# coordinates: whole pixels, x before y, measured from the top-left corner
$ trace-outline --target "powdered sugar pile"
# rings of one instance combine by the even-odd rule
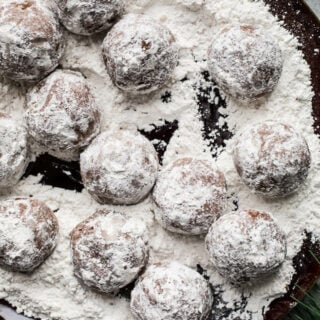
[[[292,259],[299,250],[304,234],[304,229],[318,233],[320,229],[318,209],[320,178],[317,172],[320,167],[319,141],[312,128],[311,102],[312,94],[309,68],[298,48],[298,41],[285,30],[268,11],[262,2],[243,0],[180,0],[175,2],[167,0],[129,0],[127,6],[127,12],[143,12],[152,16],[170,28],[181,47],[179,62],[172,79],[165,88],[150,95],[134,98],[125,96],[114,87],[106,72],[101,55],[101,37],[85,38],[69,35],[65,56],[62,63],[63,67],[78,70],[84,73],[103,112],[103,128],[118,127],[125,121],[147,131],[151,124],[162,124],[164,119],[170,121],[179,119],[179,127],[168,145],[163,161],[165,165],[182,156],[187,156],[211,159],[208,143],[202,140],[202,127],[197,110],[194,85],[202,80],[201,72],[207,69],[206,57],[208,45],[218,29],[229,23],[258,24],[279,43],[283,53],[283,72],[278,85],[272,94],[256,102],[244,105],[228,97],[226,109],[218,110],[227,117],[218,120],[221,128],[227,120],[229,130],[236,131],[247,124],[270,119],[276,119],[290,124],[303,133],[310,147],[313,161],[309,176],[305,184],[299,192],[285,199],[267,201],[252,194],[242,183],[235,170],[232,159],[233,138],[227,142],[226,150],[220,150],[215,164],[226,176],[230,198],[229,209],[233,209],[232,200],[237,196],[240,209],[251,208],[273,213],[287,236],[288,246],[288,257],[277,273],[268,279],[243,289],[231,286],[212,268],[204,248],[204,238],[177,235],[164,231],[154,220],[153,205],[149,198],[134,206],[121,207],[105,206],[110,209],[126,212],[129,216],[143,219],[148,228],[151,246],[150,263],[167,259],[179,261],[193,268],[198,264],[207,270],[216,292],[220,292],[222,302],[215,309],[232,309],[246,297],[245,308],[232,312],[222,319],[262,319],[262,310],[270,301],[284,293],[293,273]],[[86,192],[77,193],[38,184],[41,178],[30,176],[15,187],[12,195],[26,196],[33,195],[47,203],[56,213],[61,226],[59,243],[53,255],[32,275],[17,274],[0,270],[0,297],[6,299],[20,310],[41,319],[78,319],[127,320],[132,319],[129,308],[129,301],[123,298],[98,294],[81,286],[73,274],[68,233],[80,222],[100,207]],[[1,109],[21,118],[23,99],[21,88],[13,88],[7,82],[0,85]],[[171,91],[171,102],[163,103],[160,98],[167,91]]]

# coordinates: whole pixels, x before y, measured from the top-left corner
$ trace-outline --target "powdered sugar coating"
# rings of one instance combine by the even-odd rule
[[[18,123],[8,115],[0,113],[0,183],[0,189],[4,188],[11,187],[17,183],[23,175],[28,162],[27,132],[24,126]]]
[[[175,1],[161,0],[127,0],[128,12],[143,12],[162,22],[162,17],[168,17],[165,23],[173,31],[182,46],[180,63],[173,75],[173,81],[169,84],[172,97],[171,103],[162,103],[159,96],[168,88],[140,100],[124,99],[122,93],[113,86],[99,58],[100,37],[80,38],[68,33],[68,48],[63,60],[63,67],[81,70],[88,78],[104,111],[104,127],[121,122],[129,122],[145,129],[157,119],[179,120],[179,128],[168,145],[167,151],[163,159],[164,164],[172,162],[178,156],[211,157],[201,138],[201,129],[203,125],[199,120],[192,84],[202,80],[201,71],[206,70],[206,51],[213,31],[228,23],[241,22],[262,24],[267,33],[276,38],[283,50],[285,63],[283,76],[274,93],[260,104],[258,109],[253,107],[243,108],[237,99],[227,99],[227,109],[221,108],[219,112],[229,115],[225,120],[230,130],[270,118],[290,123],[305,135],[311,150],[314,164],[319,163],[320,140],[314,133],[311,103],[310,71],[301,51],[297,50],[298,41],[277,22],[262,1],[240,0],[179,0]],[[219,153],[217,164],[227,177],[229,194],[239,195],[239,205],[276,213],[280,224],[288,236],[288,256],[280,271],[258,285],[250,287],[244,292],[228,284],[208,262],[203,240],[198,237],[184,237],[166,232],[153,219],[153,206],[149,198],[138,205],[121,207],[128,215],[142,217],[150,227],[151,263],[164,260],[178,260],[194,269],[198,263],[206,270],[213,286],[218,286],[220,315],[226,309],[241,305],[244,294],[247,301],[245,312],[237,308],[224,320],[247,319],[261,320],[271,300],[284,294],[293,274],[292,259],[300,249],[305,230],[319,232],[318,195],[320,177],[317,171],[317,166],[313,165],[306,185],[288,199],[280,199],[276,201],[263,201],[242,184],[234,168],[231,153],[233,139],[226,142],[226,149]],[[38,319],[49,320],[53,317],[65,320],[90,320],[87,318],[109,320],[132,320],[128,301],[120,295],[113,297],[96,293],[80,284],[74,276],[69,247],[69,234],[76,224],[87,218],[99,205],[89,197],[86,191],[80,193],[40,184],[41,177],[28,176],[13,191],[15,196],[34,194],[49,203],[51,208],[58,209],[57,215],[61,224],[61,240],[57,249],[45,264],[31,277],[1,270],[0,283],[0,296],[29,316]],[[12,90],[1,95],[0,108],[21,115],[21,104],[12,98]],[[197,12],[189,10],[192,3],[192,10],[198,5],[202,7]],[[225,121],[219,121],[219,127],[226,127]],[[179,82],[186,75],[191,81]],[[110,209],[121,210],[109,205]],[[232,207],[233,196],[229,201]],[[198,62],[194,61],[195,54]]]
[[[209,316],[213,299],[210,287],[205,279],[195,271],[177,262],[173,261],[168,263],[160,263],[149,266],[144,274],[140,278],[131,294],[131,310],[135,319],[144,320],[151,320],[155,319],[168,320],[186,320],[206,320]]]
[[[70,31],[76,34],[85,35],[90,35],[109,29],[115,21],[124,11],[124,0],[57,0],[61,11],[61,20],[64,26]]]
[[[56,245],[59,228],[57,219],[51,210],[42,202],[37,200],[25,198],[17,198],[0,202],[0,265],[4,266],[14,271],[27,272],[33,271],[36,268],[52,253]]]
[[[66,70],[57,70],[43,80],[28,93],[25,106],[25,117],[30,135],[33,139],[42,149],[60,158],[67,159],[78,158],[80,150],[89,144],[95,136],[97,136],[100,130],[100,112],[95,102],[95,100],[85,79],[80,73]]]
[[[173,35],[169,29],[150,17],[140,14],[128,14],[111,29],[103,43],[103,55],[108,72],[114,84],[122,90],[135,93],[147,93],[158,89],[168,81],[178,61],[178,49]]]
[[[268,35],[263,32],[261,28],[255,26],[245,25],[233,26],[223,28],[221,32],[214,38],[209,48],[208,55],[208,67],[212,77],[225,92],[236,98],[247,98],[254,99],[273,91],[279,80],[281,75],[283,62],[282,61],[282,53],[278,44]]]
[[[255,192],[267,197],[274,197],[285,196],[297,190],[306,179],[310,168],[311,158],[309,148],[305,139],[289,125],[280,123],[275,121],[267,121],[246,127],[238,134],[233,151],[233,155],[234,163],[238,173],[245,184]]]
[[[146,228],[142,221],[138,219],[130,218],[123,214],[112,211],[104,210],[98,210],[96,213],[75,227],[71,234],[71,243],[73,254],[74,274],[83,281],[88,286],[100,291],[108,293],[115,292],[132,282],[138,275],[147,262],[148,256],[148,239],[146,233]]]
[[[158,168],[158,160],[156,152],[151,142],[135,130],[125,129],[102,132],[85,151],[81,154],[80,161],[82,179],[87,190],[99,203],[126,204],[135,204],[145,198],[152,188],[156,180]]]
[[[43,78],[57,67],[63,52],[64,42],[62,29],[59,23],[57,9],[53,1],[45,0],[7,0],[1,2],[0,7],[0,73],[9,78],[18,81],[36,81]]]
[[[284,234],[270,215],[266,213],[253,210],[245,210],[238,212],[232,212],[223,216],[214,223],[207,234],[206,241],[206,247],[212,262],[217,271],[232,282],[241,283],[268,275],[276,271],[286,258],[286,239]]]
[[[191,158],[182,158],[175,161],[168,166],[160,173],[153,192],[153,198],[157,206],[156,215],[157,221],[165,228],[171,231],[184,234],[197,235],[206,233],[212,224],[222,213],[226,205],[226,182],[223,173],[216,169],[213,163],[209,161]]]

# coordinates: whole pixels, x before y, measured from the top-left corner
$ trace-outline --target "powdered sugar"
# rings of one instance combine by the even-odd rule
[[[208,55],[208,64],[209,70],[213,78],[221,88],[236,98],[257,98],[271,92],[277,84],[281,75],[282,67],[282,55],[281,50],[277,43],[271,37],[255,26],[245,25],[224,27],[218,35],[213,40],[209,48]]]
[[[202,140],[202,125],[198,117],[194,86],[201,78],[201,72],[207,69],[206,59],[208,46],[215,32],[227,24],[258,24],[279,43],[283,54],[283,71],[278,85],[270,96],[244,106],[234,99],[227,98],[227,108],[219,110],[228,117],[219,121],[220,127],[226,122],[233,133],[247,124],[273,119],[289,123],[296,129],[302,132],[310,146],[313,162],[308,178],[299,192],[285,199],[273,200],[264,200],[251,193],[242,183],[234,167],[232,159],[233,139],[228,142],[225,150],[219,150],[216,165],[226,176],[230,199],[228,206],[230,210],[234,208],[232,201],[236,193],[240,209],[251,208],[273,213],[287,237],[288,247],[287,257],[280,270],[271,277],[248,288],[238,288],[230,285],[213,269],[204,248],[204,239],[199,237],[187,237],[173,234],[162,229],[154,220],[153,205],[149,198],[137,205],[121,207],[105,206],[126,213],[130,216],[142,218],[146,223],[150,236],[150,263],[167,259],[179,261],[193,268],[198,264],[207,270],[212,284],[221,294],[224,304],[217,307],[231,309],[244,297],[248,297],[245,311],[234,311],[223,319],[235,318],[261,320],[263,308],[268,306],[270,301],[286,292],[286,285],[290,283],[293,272],[292,259],[299,250],[304,236],[304,229],[318,233],[320,229],[318,208],[319,184],[319,141],[312,128],[310,70],[298,48],[298,41],[281,26],[261,2],[245,0],[181,0],[174,2],[166,0],[127,1],[127,12],[142,12],[165,24],[175,35],[181,48],[178,67],[174,70],[173,77],[161,91],[135,99],[126,96],[113,86],[107,74],[101,55],[100,47],[102,38],[82,38],[69,34],[65,57],[62,62],[64,68],[81,71],[87,78],[98,103],[104,112],[102,126],[104,130],[110,127],[118,127],[120,123],[126,122],[147,130],[152,123],[159,124],[165,119],[169,121],[179,119],[179,127],[169,143],[163,161],[165,165],[182,156],[200,157],[212,160],[207,143]],[[56,214],[61,223],[60,242],[52,256],[32,275],[13,274],[4,270],[0,271],[0,297],[5,298],[27,314],[44,319],[82,320],[86,319],[121,320],[132,319],[129,308],[129,301],[123,298],[102,295],[83,288],[74,276],[69,245],[69,234],[74,227],[100,207],[86,192],[76,193],[39,184],[40,178],[30,176],[14,188],[13,195],[26,196],[32,194],[47,202],[52,209],[59,210]],[[20,118],[23,104],[20,89],[14,89],[6,83],[1,83],[0,90],[2,99],[1,108]],[[166,91],[171,91],[171,103],[162,103],[160,97]]]
[[[57,70],[33,88],[27,95],[25,107],[25,118],[27,123],[28,131],[30,136],[42,152],[48,152],[61,158],[66,159],[78,159],[80,151],[90,143],[98,134],[100,130],[100,112],[92,95],[85,79],[80,73],[67,70]]]
[[[195,271],[179,263],[174,261],[163,265],[159,264],[151,265],[146,271],[138,282],[132,293],[131,308],[136,319],[150,320],[155,319],[161,319],[166,320],[175,319],[180,320],[184,319],[195,320],[206,320],[210,312],[212,301],[212,295],[208,283]]]
[[[56,68],[62,55],[64,46],[63,30],[58,22],[58,13],[54,1],[46,0],[42,1],[26,0],[9,0],[1,3],[0,8],[0,46],[1,60],[0,58],[1,73],[14,80],[36,81],[42,78]]]
[[[92,1],[86,0],[56,0],[61,10],[61,18],[64,25],[68,30],[74,33],[84,35],[90,35],[109,29],[112,25],[112,24],[124,10],[124,0],[116,0],[106,1],[96,0]]]
[[[17,183],[23,174],[28,162],[27,155],[27,132],[24,126],[20,121],[16,121],[12,118],[6,114],[0,113],[0,138],[1,136],[0,145],[0,189],[7,188],[12,186]]]
[[[41,202],[31,199],[12,199],[0,203],[0,243],[1,247],[0,256],[0,264],[8,268],[16,271],[27,272],[32,271],[42,263],[51,253],[55,247],[57,242],[58,226],[58,222],[56,218],[47,206]]]
[[[229,213],[225,215],[212,225],[206,237],[206,246],[213,264],[220,274],[233,282],[247,282],[270,274],[276,271],[286,258],[286,249],[287,245],[284,233],[280,229],[277,224],[269,214],[250,210],[233,213]]]
[[[226,183],[223,173],[217,170],[212,163],[208,161],[189,158],[182,158],[177,160],[163,169],[158,178],[153,193],[153,198],[156,204],[155,216],[158,222],[165,228],[171,231],[180,233],[193,235],[206,234],[212,223],[222,214],[226,204]]]
[[[116,86],[125,91],[135,93],[146,93],[154,91],[161,87],[170,77],[177,64],[178,56],[178,50],[174,36],[169,29],[155,21],[148,16],[136,14],[128,14],[117,23],[108,34],[105,39],[102,46],[104,59],[110,76]]]
[[[264,121],[244,128],[237,136],[233,153],[234,161],[237,170],[242,179],[247,186],[254,191],[268,197],[285,196],[297,190],[307,177],[311,161],[309,149],[304,138],[290,126],[286,124],[279,123],[275,121]]]
[[[138,133],[135,129],[122,129],[118,128],[118,130],[102,132],[85,151],[81,155],[80,163],[81,165],[81,174],[85,185],[89,193],[98,201],[105,204],[135,204],[145,198],[153,187],[157,176],[158,166],[158,159],[152,144],[143,136]]]
[[[132,218],[128,218],[121,213],[104,211],[97,211],[95,214],[79,225],[72,232],[71,237],[71,241],[73,253],[73,262],[75,270],[75,274],[88,286],[106,293],[115,292],[132,282],[138,275],[147,262],[148,256],[148,239],[143,222]]]

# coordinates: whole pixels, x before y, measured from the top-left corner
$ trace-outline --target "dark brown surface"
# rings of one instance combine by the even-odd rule
[[[315,50],[320,50],[320,20],[316,17],[302,0],[264,0],[270,7],[270,11],[281,20],[284,20],[284,26],[294,34],[300,41],[302,50],[307,61],[311,68],[312,74],[312,83],[315,94],[313,100],[313,112],[315,119],[315,132],[320,135],[320,51],[316,52]]]
[[[314,50],[320,48],[320,23],[307,7],[302,0],[263,0],[270,5],[271,12],[285,22],[285,27],[300,39],[301,47],[312,70],[312,82],[315,93],[313,101],[313,113],[315,117],[315,132],[320,135],[320,54]],[[309,288],[320,275],[320,268],[310,254],[310,249],[320,256],[320,243],[312,243],[310,235],[306,235],[306,239],[300,252],[294,260],[297,272],[288,288],[288,294],[284,297],[278,299],[271,303],[270,311],[266,311],[265,320],[280,320],[293,306],[292,294],[298,298],[302,295],[301,290],[297,288],[296,283],[305,289]],[[227,117],[218,112],[220,107],[225,108],[226,104],[220,95],[218,88],[214,86],[202,86],[202,84],[210,81],[208,73],[203,72],[203,83],[195,84],[195,89],[197,93],[200,116],[203,123],[203,135],[211,147],[213,156],[218,156],[220,146],[225,146],[225,140],[230,139],[232,135],[226,124],[221,130],[217,124],[220,117]],[[83,187],[79,173],[79,164],[75,162],[70,164],[45,155],[41,157],[29,167],[27,175],[40,173],[44,175],[41,183],[73,190],[81,191]],[[143,132],[150,140],[157,139],[164,141],[155,146],[161,159],[171,136],[178,127],[178,121],[166,123],[161,127],[154,126],[153,132]],[[239,310],[249,317],[253,315],[246,313],[246,297],[240,304],[235,305],[233,309]],[[214,319],[224,319],[230,310],[223,308],[215,315]],[[167,91],[161,97],[163,103],[171,103],[172,93]],[[120,295],[129,299],[132,286],[128,286]],[[213,288],[217,303],[220,303],[220,288]],[[219,99],[209,99],[212,92]],[[217,130],[219,132],[212,138],[211,132]],[[235,210],[237,206],[237,199],[234,195]],[[15,318],[11,316],[4,320],[14,320]],[[199,272],[205,272],[199,265]],[[180,81],[193,81],[185,78]]]
[[[308,291],[319,277],[320,275],[320,266],[314,257],[315,255],[320,261],[320,246],[319,242],[312,242],[312,234],[306,234],[306,237],[304,241],[300,252],[293,260],[296,272],[288,288],[288,292],[285,296],[275,300],[270,304],[269,309],[266,313],[264,319],[267,320],[277,320],[282,319],[295,304],[294,298],[298,300],[302,298],[305,291]]]
[[[270,7],[271,12],[285,22],[284,26],[299,38],[304,55],[311,68],[312,76],[312,83],[315,94],[313,100],[313,113],[315,121],[314,124],[315,132],[320,136],[320,51],[320,21],[310,10],[302,0],[264,0]],[[319,257],[320,255],[320,244],[311,242],[311,235],[308,233],[300,253],[294,260],[296,273],[288,289],[288,293],[283,297],[274,301],[270,304],[270,308],[265,315],[265,320],[280,320],[294,305],[294,301],[292,297],[299,299],[303,296],[303,291],[309,289],[320,276],[320,267],[310,253],[310,250]],[[304,289],[299,289],[298,286]]]

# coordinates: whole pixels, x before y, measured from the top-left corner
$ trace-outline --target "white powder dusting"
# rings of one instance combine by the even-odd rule
[[[210,312],[212,300],[212,296],[210,288],[206,280],[201,277],[198,273],[180,263],[173,261],[167,264],[155,265],[151,265],[141,277],[132,293],[131,306],[132,310],[136,316],[136,319],[159,319],[168,320],[172,319],[207,320]]]
[[[0,144],[0,189],[6,188],[10,187],[18,182],[23,174],[26,167],[28,163],[27,154],[27,132],[24,126],[20,122],[15,120],[6,114],[2,114],[0,111],[0,135],[1,139]]]
[[[82,154],[80,159],[81,173],[84,183],[89,193],[101,203],[124,204],[135,204],[139,202],[147,196],[155,183],[158,170],[158,160],[156,152],[151,142],[135,130],[123,129],[124,130],[106,131],[100,134]]]
[[[147,232],[142,221],[136,220],[136,217],[127,219],[122,213],[105,211],[98,211],[76,227],[72,232],[71,237],[73,256],[73,261],[75,268],[75,274],[87,285],[103,292],[108,293],[113,293],[126,286],[136,279],[142,269],[146,264],[148,257],[148,241]]]
[[[91,35],[108,29],[112,26],[112,22],[124,9],[125,0],[113,0],[106,2],[103,0],[84,1],[78,0],[56,0],[56,1],[61,9],[61,18],[62,22],[67,29],[76,34],[85,35]]]
[[[248,279],[258,278],[264,275],[268,275],[274,272],[284,260],[286,255],[286,245],[285,236],[269,214],[250,210],[245,211],[233,212],[224,215],[215,223],[211,227],[206,238],[206,247],[212,261],[219,273],[234,282],[244,282]]]
[[[89,88],[86,83],[85,79],[81,74],[67,70],[57,70],[27,93],[25,108],[25,118],[30,138],[35,144],[34,149],[48,150],[52,154],[63,159],[78,159],[80,150],[87,146],[98,134],[100,129],[100,111],[97,107]]]
[[[127,92],[138,93],[149,93],[158,89],[170,78],[172,71],[177,64],[178,58],[178,50],[174,37],[168,28],[146,15],[128,14],[119,22],[114,26],[105,39],[102,46],[103,54],[109,74],[116,86]]]
[[[270,120],[262,123],[258,123],[244,128],[237,135],[236,141],[233,154],[234,162],[238,172],[246,185],[257,193],[269,197],[285,196],[297,190],[307,177],[311,160],[308,146],[304,138],[289,125]]]
[[[159,175],[153,191],[153,198],[156,204],[155,216],[157,221],[166,229],[175,232],[183,234],[195,235],[206,234],[212,224],[221,214],[224,210],[227,196],[226,189],[226,184],[224,176],[221,172],[216,170],[212,162],[189,158],[181,158],[165,168]]]
[[[236,98],[255,98],[267,93],[272,92],[278,81],[281,75],[282,67],[282,56],[281,51],[277,43],[268,35],[264,34],[263,30],[247,25],[241,25],[239,26],[225,27],[217,37],[213,39],[208,51],[208,67],[212,76],[222,89],[231,95]]]
[[[1,61],[0,59],[1,74],[15,80],[37,81],[52,71],[58,66],[63,50],[63,30],[57,22],[57,10],[54,2],[47,0],[27,3],[23,0],[9,0],[0,3],[0,43]],[[15,67],[14,71],[11,70]]]
[[[101,36],[93,39],[69,35],[66,53],[62,63],[64,68],[79,70],[86,75],[103,113],[103,129],[120,126],[123,122],[134,124],[140,128],[150,128],[150,124],[163,123],[160,119],[179,120],[179,127],[170,142],[163,161],[165,165],[182,156],[193,156],[210,159],[210,152],[202,138],[202,125],[198,118],[193,84],[200,81],[200,72],[207,69],[205,60],[208,46],[217,30],[229,23],[258,24],[278,42],[283,52],[284,67],[279,84],[271,95],[251,104],[244,105],[233,99],[227,99],[227,108],[219,111],[228,115],[227,121],[230,129],[236,131],[247,124],[270,119],[276,119],[290,124],[304,135],[310,147],[313,161],[309,176],[301,190],[288,198],[276,200],[265,200],[251,193],[242,183],[233,165],[232,156],[233,138],[228,142],[225,150],[220,153],[215,165],[226,175],[229,195],[238,194],[240,209],[251,208],[272,213],[286,234],[288,243],[288,257],[278,272],[268,279],[242,290],[230,285],[212,268],[205,250],[204,238],[176,235],[165,231],[154,221],[153,206],[150,198],[135,206],[122,207],[104,206],[144,220],[149,230],[151,247],[150,254],[150,263],[166,259],[179,261],[193,268],[198,264],[207,269],[213,286],[221,285],[223,298],[228,307],[232,307],[243,295],[249,297],[246,312],[241,314],[235,311],[229,318],[251,319],[262,320],[262,309],[273,299],[282,295],[293,274],[292,258],[297,253],[302,242],[304,229],[317,233],[320,226],[318,214],[320,178],[317,172],[320,167],[319,141],[312,128],[313,123],[311,102],[312,96],[309,67],[297,47],[299,42],[277,22],[262,2],[252,2],[248,0],[179,0],[174,2],[167,0],[129,0],[127,12],[145,12],[168,26],[175,36],[181,48],[179,63],[170,82],[161,91],[135,99],[125,96],[113,86],[106,72],[101,55]],[[32,275],[24,275],[0,270],[0,298],[4,298],[17,307],[19,311],[42,319],[85,320],[91,319],[114,320],[131,320],[129,301],[123,298],[98,294],[82,287],[73,274],[69,241],[69,232],[81,221],[93,213],[99,206],[85,191],[78,193],[39,184],[40,177],[29,177],[14,188],[12,195],[27,196],[31,194],[44,201],[54,210],[59,209],[56,214],[60,223],[60,241],[53,255]],[[1,109],[21,119],[23,100],[22,91],[6,83],[0,83]],[[172,92],[172,103],[162,103],[160,97],[167,89]],[[186,77],[191,81],[178,81]]]

